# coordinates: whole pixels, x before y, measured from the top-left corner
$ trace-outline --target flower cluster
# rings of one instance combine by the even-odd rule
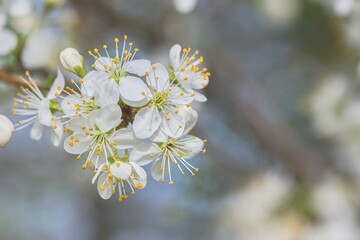
[[[65,137],[63,145],[66,152],[75,155],[77,159],[83,162],[82,168],[91,170],[95,174],[91,183],[97,182],[98,193],[106,200],[118,191],[119,201],[128,198],[127,190],[134,194],[136,189],[145,188],[148,176],[142,166],[152,163],[151,175],[156,180],[173,184],[171,170],[175,165],[183,175],[187,172],[194,176],[198,169],[189,160],[199,153],[205,153],[204,140],[189,134],[196,123],[199,114],[190,106],[194,101],[204,102],[207,98],[198,91],[207,86],[210,74],[206,68],[201,67],[204,60],[198,51],[193,51],[189,48],[183,48],[177,44],[172,47],[169,54],[170,60],[169,67],[143,59],[135,59],[139,49],[134,47],[133,42],[128,42],[126,34],[121,42],[118,38],[114,39],[115,51],[111,51],[103,44],[103,52],[96,48],[88,52],[94,60],[91,71],[84,66],[84,59],[75,48],[65,49],[60,55],[60,60],[65,70],[77,75],[76,79],[70,79],[71,85],[67,87],[62,73],[58,69],[58,75],[46,96],[40,90],[31,76],[26,72],[26,78],[21,78],[24,82],[24,86],[14,99],[13,114],[27,117],[17,123],[15,131],[32,125],[31,138],[40,140],[44,128],[49,127],[53,144],[58,146]]]

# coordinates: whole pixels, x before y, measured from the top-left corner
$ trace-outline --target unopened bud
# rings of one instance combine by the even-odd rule
[[[66,70],[75,74],[82,78],[85,77],[85,76],[87,72],[85,68],[84,67],[84,59],[82,55],[81,56],[77,49],[72,48],[65,48],[60,54],[60,59],[61,63]]]
[[[0,115],[0,147],[5,147],[10,140],[12,136],[13,130],[14,132],[14,127],[12,123],[6,116],[2,115]]]

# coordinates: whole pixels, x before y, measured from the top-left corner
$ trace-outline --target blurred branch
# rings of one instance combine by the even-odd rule
[[[324,156],[310,145],[295,131],[291,127],[287,121],[282,115],[266,91],[257,81],[252,81],[241,71],[242,59],[227,52],[220,52],[225,55],[220,57],[220,59],[230,59],[226,63],[215,65],[222,69],[215,72],[227,74],[219,78],[227,79],[231,76],[236,76],[243,80],[240,82],[231,82],[227,84],[222,84],[225,90],[231,97],[228,98],[234,108],[239,110],[243,113],[246,120],[262,143],[271,151],[276,154],[283,163],[302,181],[313,181],[322,178],[330,169]]]
[[[14,76],[9,72],[5,70],[0,70],[0,81],[3,81],[11,85],[20,86],[28,86],[22,80]],[[44,85],[37,82],[37,86],[41,89],[45,89],[45,87]]]

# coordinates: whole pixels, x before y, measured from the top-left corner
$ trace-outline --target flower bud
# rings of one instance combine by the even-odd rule
[[[13,130],[14,132],[14,127],[12,123],[6,116],[2,115],[0,115],[0,147],[5,147],[10,140],[12,136]]]
[[[87,72],[85,68],[84,67],[84,60],[83,56],[79,54],[79,53],[76,49],[72,48],[65,48],[60,54],[60,59],[61,63],[67,71],[74,73],[80,77],[82,77],[81,78],[85,76]]]

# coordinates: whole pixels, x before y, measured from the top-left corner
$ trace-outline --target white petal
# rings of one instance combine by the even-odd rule
[[[133,129],[136,136],[137,137],[141,139],[144,139],[149,137],[160,127],[161,123],[161,116],[159,112],[155,106],[151,106],[153,107],[146,107],[140,110],[135,116],[135,118],[133,124]]]
[[[139,76],[144,76],[146,72],[150,70],[151,65],[150,61],[144,59],[140,59],[138,60],[134,60],[130,62],[126,65],[125,71],[129,73],[138,75]]]
[[[202,89],[206,87],[208,85],[209,81],[208,77],[207,76],[204,80],[202,76],[198,74],[197,76],[196,74],[194,78],[190,78],[189,81],[191,84],[191,88],[196,89]]]
[[[41,102],[38,111],[38,119],[40,123],[46,126],[50,126],[53,122],[51,121],[52,115],[51,111],[50,110],[50,105],[49,100],[45,98]]]
[[[149,97],[145,97],[143,100],[139,101],[130,101],[123,98],[122,99],[124,103],[130,106],[135,107],[141,107],[145,105],[149,102]]]
[[[107,80],[102,80],[100,85],[100,81],[97,81],[97,90],[95,94],[95,97],[94,102],[96,105],[101,107],[113,104],[117,104],[120,98],[120,94],[118,88],[118,86],[116,82],[110,79],[105,79]]]
[[[111,183],[108,187],[106,183],[108,181],[107,176],[109,176],[105,173],[104,173],[102,174],[101,174],[98,180],[97,186],[98,192],[101,197],[102,198],[106,200],[110,198],[112,195],[112,185]],[[104,188],[104,190],[101,190],[100,186],[103,186]]]
[[[181,50],[181,46],[179,44],[174,44],[170,50],[170,52],[169,56],[171,64],[175,71],[177,71],[179,69],[180,65]]]
[[[84,77],[83,81],[84,81],[82,85],[81,86],[81,92],[85,93],[89,96],[95,96],[95,94],[97,90],[97,83],[107,79],[109,78],[107,72],[97,71],[93,70],[95,71],[91,71]]]
[[[84,126],[88,129],[92,127],[94,124],[88,119],[80,118],[77,118],[73,119],[67,123],[66,127],[70,129],[71,130],[76,133],[81,132],[83,132],[82,127]]]
[[[178,114],[175,114],[174,111],[170,111],[170,113],[168,114],[162,113],[162,122],[161,129],[170,137],[175,137],[175,138],[180,136],[183,134],[185,126],[185,116],[183,112],[179,111]]]
[[[123,128],[115,132],[114,133],[110,138],[110,140],[115,142],[116,144],[115,148],[120,150],[124,149],[128,149],[131,148],[140,143],[140,139],[136,138],[132,129],[127,129]]]
[[[151,174],[154,180],[160,181],[162,178],[162,172],[163,174],[162,167],[162,159],[161,159],[154,161],[154,162],[151,168]],[[166,171],[167,167],[167,165],[165,165],[164,171]]]
[[[38,119],[37,118],[34,122],[33,127],[31,129],[30,133],[30,137],[35,140],[40,140],[43,134],[43,125],[39,123]]]
[[[60,121],[59,123],[58,121],[54,123],[58,127],[54,128],[54,126],[51,126],[50,129],[50,134],[52,142],[54,146],[59,146],[60,142],[61,142],[64,131],[63,133],[63,126]]]
[[[98,170],[94,176],[93,176],[92,180],[92,184],[94,184],[99,175],[102,173],[102,170],[104,166],[104,164],[103,164],[99,166]]]
[[[60,95],[61,91],[62,92],[65,85],[65,80],[63,75],[59,69],[58,68],[57,76],[52,85],[48,93],[47,98],[50,99],[55,99],[58,94]]]
[[[181,111],[183,111],[183,112],[185,116],[185,129],[183,134],[185,135],[186,134],[190,131],[192,130],[192,129],[195,125],[197,121],[198,117],[198,113],[194,110],[191,108],[184,107]]]
[[[74,94],[70,95],[69,95],[64,98],[61,103],[61,108],[66,115],[70,115],[70,116],[74,115],[76,111],[75,104],[82,104],[83,100],[78,96]]]
[[[155,160],[162,151],[161,150],[157,145],[149,142],[143,142],[134,148],[131,152],[129,156],[129,158],[130,162],[134,162],[141,166],[145,165]]]
[[[193,157],[199,153],[200,152],[201,152],[204,147],[204,141],[199,138],[195,137],[191,135],[185,135],[177,140],[176,142],[180,144],[184,144],[184,148],[188,150],[188,155],[184,157],[188,159],[189,159]]]
[[[100,168],[98,167],[106,163],[108,163],[107,156],[107,154],[106,156],[103,150],[99,155],[97,154],[93,154],[90,159],[92,164],[94,165],[95,169],[96,169]]]
[[[158,142],[162,143],[167,141],[168,137],[160,128],[148,139],[154,142]]]
[[[133,169],[133,174],[134,174],[137,181],[137,182],[141,184],[141,189],[145,187],[146,187],[147,181],[147,174],[145,170],[134,162],[129,162]]]
[[[16,46],[17,42],[17,38],[15,34],[11,31],[6,29],[0,29],[0,56],[2,56],[6,55],[12,51]]]
[[[122,99],[123,99],[134,102],[140,102],[144,100],[150,93],[150,91],[145,83],[139,78],[131,76],[124,76],[120,81],[119,85],[119,89]]]
[[[111,58],[105,57],[101,57],[95,61],[95,68],[100,71],[107,71],[104,66],[110,67],[114,68],[115,67],[114,63],[113,63]]]
[[[190,93],[186,91],[182,91],[179,87],[173,87],[168,97],[169,104],[170,103],[176,105],[185,105],[190,103],[193,101],[194,97],[192,97]]]
[[[71,154],[81,154],[86,151],[89,149],[87,149],[92,140],[91,138],[84,135],[84,134],[77,133],[73,135],[74,137],[73,141],[70,136],[67,137],[64,142],[64,147],[65,151]],[[75,139],[77,139],[80,141],[76,142],[75,143]]]
[[[202,102],[206,102],[207,100],[207,98],[202,94],[196,91],[193,91],[194,95],[195,93],[194,99],[195,101]]]
[[[103,133],[105,133],[112,129],[116,127],[120,124],[122,115],[121,108],[117,105],[113,104],[115,105],[110,105],[103,107],[99,110],[98,110],[96,114],[95,119],[96,124]]]
[[[187,14],[189,13],[196,7],[198,0],[173,0],[173,3],[175,8],[179,13],[183,14]]]
[[[128,179],[130,175],[132,170],[132,166],[130,164],[121,162],[116,162],[116,163],[111,165],[110,168],[111,173],[117,178],[123,179],[124,180]]]
[[[151,66],[157,68],[154,70],[151,68],[149,72],[149,76],[146,79],[147,83],[152,86],[153,86],[153,88],[160,92],[165,91],[169,88],[170,85],[169,80],[169,74],[165,66],[159,63],[157,63]]]

